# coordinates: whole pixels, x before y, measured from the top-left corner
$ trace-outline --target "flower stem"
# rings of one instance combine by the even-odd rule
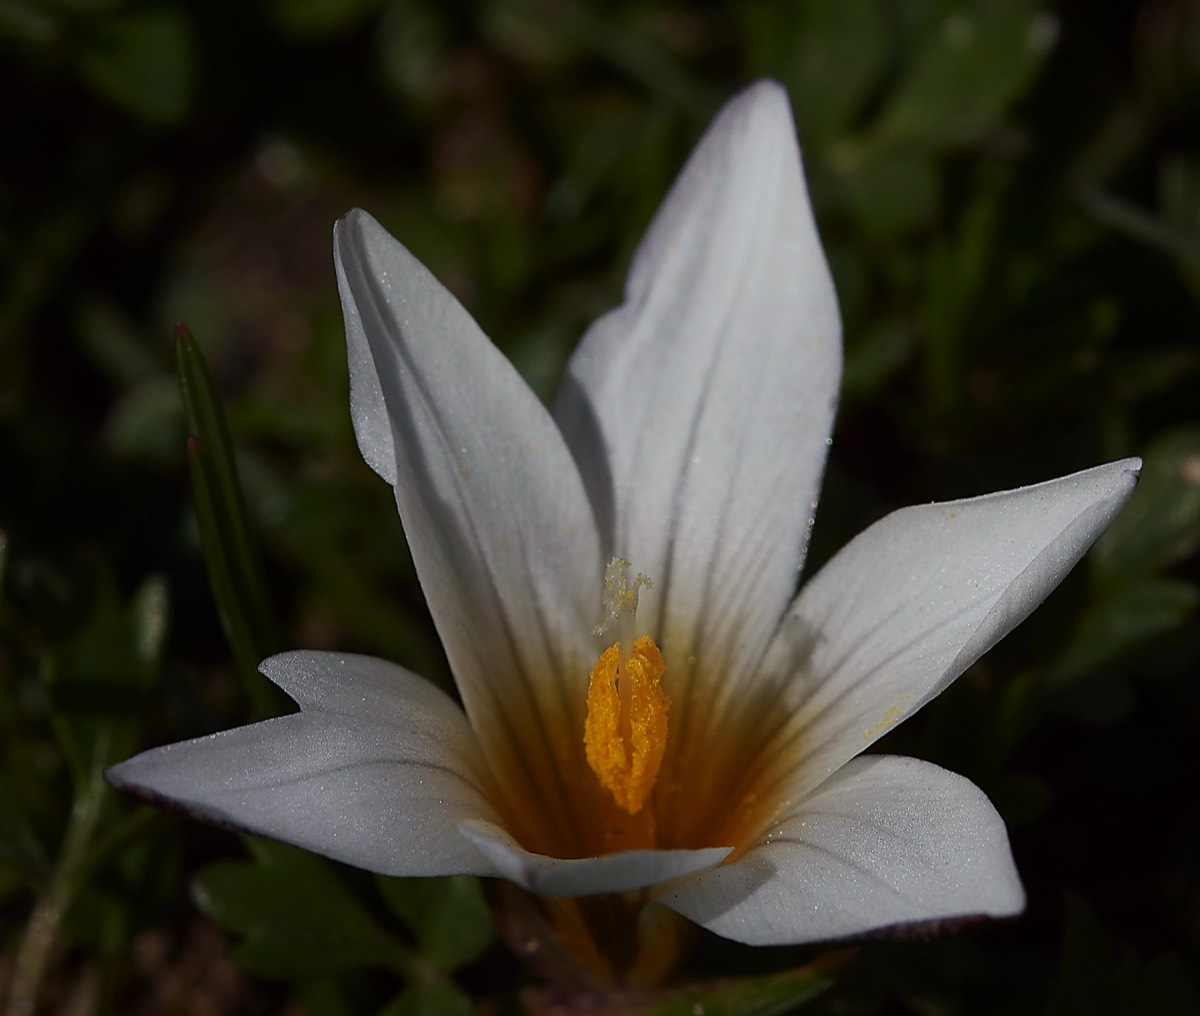
[[[38,993],[62,922],[78,884],[77,871],[82,862],[99,817],[105,789],[101,770],[98,765],[93,770],[81,793],[76,795],[58,862],[36,903],[27,925],[16,956],[5,1016],[31,1016],[35,1011]]]

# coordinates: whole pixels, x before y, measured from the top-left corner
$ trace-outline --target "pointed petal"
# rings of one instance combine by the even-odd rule
[[[663,850],[637,850],[579,859],[560,859],[532,853],[523,849],[500,826],[484,821],[468,821],[461,825],[461,832],[494,866],[498,873],[532,892],[547,896],[572,897],[630,891],[688,876],[717,865],[730,853],[732,848],[719,848]]]
[[[612,549],[655,583],[642,593],[639,624],[657,637],[667,659],[673,698],[685,687],[689,656],[703,659],[688,695],[704,702],[705,717],[721,711],[716,696],[735,692],[738,676],[751,673],[796,586],[833,415],[841,364],[840,323],[833,286],[812,218],[786,92],[775,82],[761,82],[731,100],[705,134],[648,231],[631,267],[623,305],[595,323],[572,359],[556,410]],[[677,698],[673,722],[686,729],[690,704]],[[704,689],[709,675],[722,676]]]
[[[1037,485],[967,500],[906,508],[883,518],[846,546],[801,591],[765,661],[764,674],[778,676],[781,687],[773,693],[782,725],[766,758],[782,764],[788,773],[803,771],[811,788],[941,691],[1039,605],[1110,523],[1135,488],[1140,460],[1128,459]],[[770,676],[762,678],[765,690],[773,687]]]
[[[356,866],[389,875],[493,874],[493,866],[458,833],[458,824],[467,819],[496,819],[477,775],[483,771],[477,744],[459,707],[433,685],[393,665],[369,657],[295,651],[268,659],[261,670],[298,700],[303,712],[148,751],[108,770],[107,778],[114,787],[214,822],[277,839]]]
[[[602,573],[595,522],[578,471],[554,421],[499,351],[485,337],[468,314],[414,257],[365,212],[353,211],[335,227],[335,258],[348,339],[354,423],[364,457],[392,484],[414,562],[472,725],[489,760],[506,771],[505,789],[564,811],[567,794],[560,775],[565,760],[580,755],[586,678],[596,652],[590,632],[599,619]]]
[[[847,936],[895,925],[977,915],[1006,916],[1022,911],[1025,897],[1014,866],[1003,822],[983,793],[966,779],[927,763],[904,757],[873,756],[855,759],[826,782],[754,848],[734,862],[669,889],[657,900],[719,935],[753,945],[790,944]]]

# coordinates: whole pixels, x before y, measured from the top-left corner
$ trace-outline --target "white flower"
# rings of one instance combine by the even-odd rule
[[[1130,459],[1016,491],[893,512],[857,537],[794,597],[835,407],[841,357],[836,299],[810,211],[787,100],[779,85],[761,82],[730,101],[702,140],[636,253],[622,306],[596,322],[574,355],[552,416],[454,298],[365,212],[350,212],[335,228],[335,257],[348,334],[352,415],[363,457],[394,489],[400,517],[463,704],[389,662],[343,654],[292,651],[266,660],[261,670],[299,703],[302,712],[147,752],[109,771],[114,785],[383,874],[501,876],[547,898],[626,892],[625,901],[662,905],[731,940],[794,944],[913,921],[1019,912],[1024,902],[1001,817],[969,781],[921,760],[860,753],[943,689],[1030,612],[1075,564],[1131,494],[1140,462]]]

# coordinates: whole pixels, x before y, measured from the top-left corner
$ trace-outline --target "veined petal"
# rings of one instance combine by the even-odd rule
[[[367,657],[327,653],[291,652],[267,659],[260,669],[299,702],[303,712],[148,751],[109,769],[106,775],[113,787],[237,829],[268,836],[356,866],[389,875],[495,874],[494,866],[459,835],[458,824],[469,819],[496,820],[478,774],[484,771],[476,741],[461,710],[451,699],[428,682],[392,664]]]
[[[560,859],[532,853],[524,849],[506,832],[496,824],[484,821],[465,821],[460,827],[462,835],[491,862],[499,874],[531,891],[545,896],[572,897],[631,891],[691,875],[717,865],[730,853],[732,848],[720,848],[661,850],[634,850],[578,859]]]
[[[763,675],[778,675],[780,728],[763,757],[767,765],[781,765],[780,780],[803,772],[807,788],[816,785],[937,694],[1033,611],[1064,577],[1118,513],[1136,485],[1140,459],[1127,459],[1044,483],[967,500],[903,508],[878,521],[848,544],[801,590],[765,660]],[[764,689],[774,683],[763,676]]]
[[[840,322],[833,286],[813,221],[786,92],[775,82],[761,82],[738,95],[721,111],[683,170],[637,252],[627,282],[624,304],[595,323],[571,360],[555,412],[578,461],[610,549],[650,577],[654,584],[643,591],[638,622],[658,640],[668,663],[668,690],[675,702],[672,739],[704,737],[725,696],[736,696],[740,679],[750,676],[797,582],[836,400],[841,363]],[[690,656],[705,662],[688,676]]]
[[[967,916],[1006,916],[1022,911],[1025,897],[1014,866],[1004,824],[984,794],[968,780],[928,763],[904,757],[872,756],[852,760],[769,832],[762,843],[731,864],[700,875],[667,890],[657,900],[717,934],[753,945],[790,944],[853,935],[889,926]]]
[[[363,456],[392,485],[415,565],[473,728],[490,763],[503,768],[509,797],[544,803],[548,812],[570,816],[562,773],[580,764],[586,678],[596,653],[589,633],[598,620],[602,570],[595,521],[577,469],[554,421],[512,367],[459,304],[411,254],[366,213],[355,210],[335,227],[335,259],[348,339],[353,417]]]

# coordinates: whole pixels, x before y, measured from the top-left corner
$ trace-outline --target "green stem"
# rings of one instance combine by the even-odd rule
[[[31,1016],[35,1012],[38,993],[63,920],[78,884],[77,871],[84,858],[100,814],[105,788],[100,767],[95,767],[82,793],[76,797],[58,861],[32,912],[16,956],[5,1016]]]
[[[97,839],[87,852],[87,856],[81,861],[77,873],[77,881],[86,882],[90,881],[93,874],[118,851],[124,847],[131,841],[140,836],[151,826],[162,823],[165,817],[163,813],[147,807],[140,807],[122,822]]]

